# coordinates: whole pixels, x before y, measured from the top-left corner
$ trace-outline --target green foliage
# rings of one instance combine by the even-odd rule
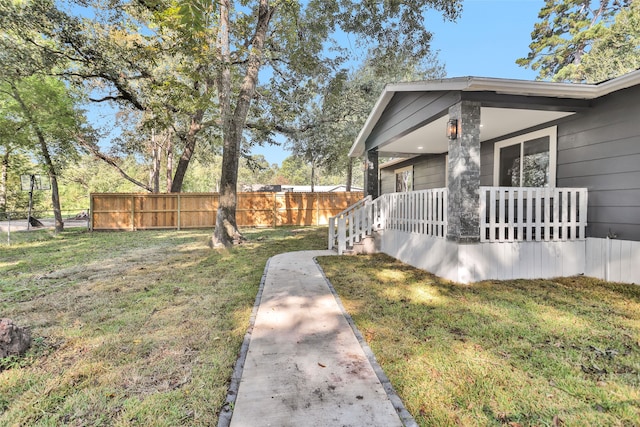
[[[311,167],[302,158],[294,156],[288,156],[282,163],[279,174],[283,179],[283,182],[279,182],[282,184],[297,185],[311,185]]]
[[[587,82],[592,83],[599,82],[614,78],[629,72],[640,69],[640,2],[634,0],[628,7],[621,10],[615,17],[615,21],[602,36],[595,40],[590,50],[584,57],[582,61],[583,72]]]
[[[306,109],[300,116],[303,130],[290,136],[289,145],[295,155],[318,167],[325,168],[328,173],[344,175],[349,165],[348,152],[385,85],[389,83],[439,78],[444,77],[444,69],[439,63],[435,54],[422,57],[404,56],[398,52],[379,58],[372,50],[369,56],[363,64],[351,73],[343,70],[337,74],[307,100]],[[362,183],[362,170],[358,161],[354,167],[358,182]]]
[[[90,155],[85,154],[72,164],[67,165],[60,178],[60,193],[61,203],[65,211],[81,211],[89,208],[89,195],[94,192],[98,193],[139,192],[140,188],[122,178],[117,171],[106,164]],[[121,160],[122,166],[127,173],[133,176],[145,174],[144,165],[139,164],[133,156],[129,156]]]
[[[531,34],[532,42],[529,46],[530,51],[527,57],[518,59],[516,64],[538,70],[540,79],[550,79],[556,81],[578,81],[593,80],[585,68],[583,61],[596,43],[603,39],[611,37],[612,24],[616,15],[628,8],[631,2],[627,0],[546,0],[545,4],[539,14],[540,21],[534,25],[534,29]],[[609,50],[607,55],[619,55],[615,51]],[[638,45],[631,47],[637,51]]]
[[[77,101],[73,99],[63,82],[56,78],[33,75],[12,82],[13,90],[5,85],[0,87],[3,93],[12,95],[13,112],[16,117],[20,117],[20,131],[25,134],[21,139],[27,142],[27,149],[43,158],[44,154],[38,143],[38,138],[35,134],[37,128],[42,133],[46,140],[49,153],[56,164],[56,169],[62,169],[65,164],[76,159],[75,133],[79,131],[81,126],[81,116],[77,110]],[[18,102],[17,95],[21,98],[22,103]]]
[[[339,132],[352,129],[357,123],[343,124],[343,129],[327,127],[302,135],[316,120],[319,114],[335,119],[338,109],[329,114],[331,101],[322,99],[328,91],[336,94],[345,76],[344,67],[352,58],[352,52],[339,45],[336,34],[349,34],[360,49],[371,54],[371,65],[405,63],[403,58],[417,58],[417,63],[428,56],[431,34],[424,27],[424,14],[429,9],[439,10],[445,19],[456,19],[461,9],[461,0],[423,0],[411,2],[283,1],[259,1],[221,2],[174,0],[145,0],[133,2],[122,0],[42,0],[0,3],[0,58],[11,57],[12,61],[0,61],[3,73],[18,69],[26,75],[37,73],[61,76],[67,85],[92,102],[109,105],[116,111],[109,124],[94,132],[84,129],[77,135],[84,148],[119,169],[119,173],[146,190],[155,191],[162,166],[174,174],[171,192],[200,187],[201,182],[211,183],[211,179],[187,182],[187,169],[199,145],[217,150],[223,145],[224,153],[219,182],[221,190],[237,188],[240,147],[273,142],[277,133],[306,143],[307,148],[298,154],[317,171],[325,167],[333,173],[344,168],[344,151],[331,146],[344,147],[352,135],[340,136]],[[121,160],[133,155],[152,170],[151,186],[138,175],[129,177]],[[116,127],[123,131],[109,148],[100,139]],[[175,159],[173,167],[159,156]],[[154,140],[156,135],[163,135],[163,144]]]

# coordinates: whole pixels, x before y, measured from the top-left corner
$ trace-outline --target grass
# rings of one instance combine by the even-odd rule
[[[11,317],[17,324],[31,327],[33,348],[24,357],[5,359],[0,366],[0,425],[14,426],[85,425],[209,426],[217,423],[218,413],[224,402],[232,370],[247,326],[266,260],[277,253],[299,250],[325,248],[326,228],[280,228],[275,230],[244,230],[249,242],[228,251],[213,251],[206,246],[209,231],[157,231],[110,233],[91,233],[81,230],[70,230],[56,235],[48,231],[12,234],[12,246],[0,242],[0,317]]]
[[[382,255],[320,258],[320,263],[402,400],[421,426],[487,425],[532,426],[623,426],[640,425],[640,286],[613,284],[587,278],[570,278],[551,280],[484,282],[467,286],[451,283]]]

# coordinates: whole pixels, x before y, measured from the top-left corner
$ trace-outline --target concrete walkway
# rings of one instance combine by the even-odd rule
[[[242,370],[236,397],[233,383],[230,392],[228,410],[221,413],[219,426],[244,427],[269,426],[381,426],[390,427],[415,424],[399,400],[365,344],[363,348],[350,324],[351,318],[344,314],[342,307],[313,259],[318,256],[335,255],[330,251],[305,251],[278,255],[270,259],[264,277],[252,331],[248,332],[249,343],[236,368]]]

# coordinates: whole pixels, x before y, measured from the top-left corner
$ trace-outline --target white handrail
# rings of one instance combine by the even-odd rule
[[[446,236],[447,228],[447,213],[448,193],[446,188],[386,194],[372,201],[369,196],[329,220],[329,249],[337,248],[339,254],[343,253],[347,248],[360,241],[365,237],[371,235],[374,229],[379,230],[390,229],[444,238]]]
[[[347,246],[353,246],[354,242],[358,242],[367,235],[371,235],[370,217],[371,219],[370,210],[372,200],[372,196],[368,196],[333,217],[329,218],[329,225],[328,248],[331,249],[337,248],[339,254],[341,254],[346,250]]]

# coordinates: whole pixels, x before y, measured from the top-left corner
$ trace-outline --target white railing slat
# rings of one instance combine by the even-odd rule
[[[489,187],[481,186],[480,191],[480,241],[496,242],[505,241],[560,241],[584,239],[585,235],[587,212],[587,189],[581,188],[526,188],[504,187]]]
[[[517,241],[551,241],[584,239],[587,222],[587,207],[588,193],[586,188],[534,188],[480,187],[480,242]],[[446,237],[448,192],[446,188],[410,192],[386,194],[373,201],[369,196],[329,220],[329,249],[337,247],[339,254],[377,229],[393,229],[406,232],[442,238]]]

